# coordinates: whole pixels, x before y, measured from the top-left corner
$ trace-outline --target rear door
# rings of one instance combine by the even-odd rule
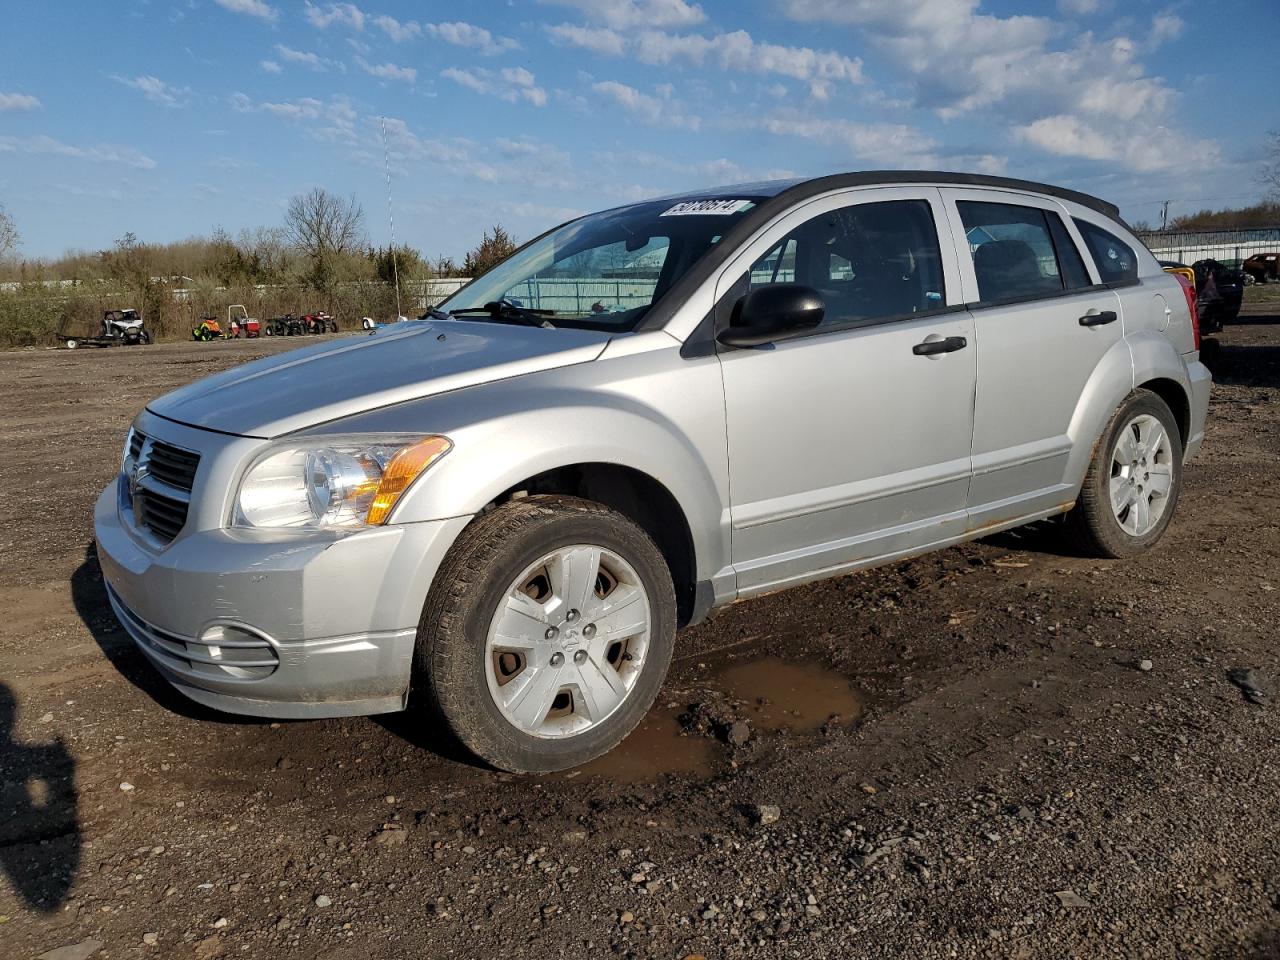
[[[1120,301],[1084,255],[1079,231],[1061,206],[1052,200],[993,190],[943,189],[943,195],[957,245],[966,300],[976,328],[977,382],[972,453],[974,473],[968,499],[971,527],[977,529],[1056,508],[1074,497],[1075,482],[1066,474],[1072,445],[1071,423],[1085,387],[1104,355],[1123,340]]]
[[[728,430],[734,563],[741,593],[747,595],[912,550],[964,532],[974,385],[973,326],[960,300],[954,250],[936,188],[866,189],[814,200],[791,212],[748,244],[724,272],[717,287],[717,325],[729,322],[735,305],[750,289],[773,283],[799,283],[818,289],[827,308],[822,324],[808,335],[752,349],[720,348]]]

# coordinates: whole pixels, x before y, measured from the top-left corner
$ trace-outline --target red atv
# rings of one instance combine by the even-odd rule
[[[324,312],[320,312],[315,314],[305,315],[301,318],[302,334],[323,334],[333,332],[338,332],[338,323],[334,318]]]

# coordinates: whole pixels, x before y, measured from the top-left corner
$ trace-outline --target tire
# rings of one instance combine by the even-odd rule
[[[152,342],[151,337],[148,331],[142,330],[139,334],[139,343],[146,346]]]
[[[262,332],[265,336],[269,337],[274,336],[274,329],[273,325],[268,324],[262,328]]]
[[[77,340],[73,339],[68,339],[65,343],[66,349],[76,349],[79,345]]]
[[[1178,424],[1167,404],[1157,395],[1145,389],[1135,390],[1116,411],[1097,443],[1076,506],[1066,515],[1066,532],[1081,551],[1092,556],[1117,559],[1135,556],[1151,548],[1163,535],[1173,517],[1181,487],[1183,442]],[[1159,424],[1167,438],[1165,446],[1152,455],[1145,450],[1141,430],[1135,430],[1135,424],[1144,423],[1149,429],[1153,421]],[[1112,490],[1118,491],[1118,501],[1133,497],[1133,504],[1122,512],[1113,507]],[[1138,461],[1138,471],[1119,465],[1131,455]],[[1138,505],[1141,499],[1147,503],[1145,518]],[[1145,523],[1158,508],[1158,514],[1149,527]],[[1122,440],[1130,446],[1127,452],[1120,450]],[[1152,481],[1151,476],[1167,477],[1167,481]],[[1162,494],[1151,493],[1168,482]]]
[[[438,572],[419,626],[414,668],[415,700],[443,720],[462,744],[494,767],[518,773],[546,773],[575,767],[612,749],[634,729],[651,706],[665,676],[672,654],[676,624],[675,594],[668,566],[650,537],[628,518],[597,503],[567,496],[534,496],[507,503],[475,520],[454,544]],[[578,580],[593,583],[592,596],[582,594],[582,613],[576,621],[563,603],[545,619],[519,618],[530,626],[529,661],[520,653],[520,676],[537,659],[542,661],[526,684],[532,693],[549,690],[546,709],[526,708],[541,733],[533,734],[505,715],[498,673],[505,656],[488,646],[500,612],[509,608],[522,580],[532,568],[547,573],[548,606],[555,609],[559,591],[550,589],[552,575],[572,585],[566,565],[558,575],[537,564],[557,551],[583,557],[583,545],[603,551],[598,567],[578,566],[596,572]],[[642,607],[627,606],[629,619],[647,611],[647,631],[617,642],[618,633],[597,634],[594,624],[581,621],[605,617],[600,584],[611,576],[605,562],[624,572],[610,589],[637,592]],[[607,692],[630,682],[617,705],[602,707],[599,720],[589,717],[610,662],[613,681],[604,681]],[[560,626],[538,637],[543,623]],[[536,597],[527,601],[536,611],[543,608]],[[583,693],[589,685],[596,691],[588,702]],[[629,644],[640,643],[633,657]]]

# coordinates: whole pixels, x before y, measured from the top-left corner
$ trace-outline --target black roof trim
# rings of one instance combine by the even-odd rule
[[[743,196],[779,197],[784,193],[796,200],[832,190],[867,186],[920,185],[969,186],[1007,189],[1044,194],[1077,203],[1111,218],[1119,218],[1119,210],[1115,205],[1085,193],[1038,182],[989,175],[943,171],[913,170],[886,170],[841,173],[814,178],[764,181],[726,185],[686,192],[661,198],[673,200]]]
[[[742,244],[777,214],[806,199],[836,190],[864,187],[901,185],[985,187],[1045,195],[1076,203],[1123,224],[1116,206],[1088,194],[1036,182],[987,175],[939,171],[890,170],[843,173],[799,181],[788,180],[732,185],[678,195],[667,199],[691,199],[750,195],[767,197],[735,222],[716,245],[686,272],[645,314],[636,328],[636,332],[663,329],[678,309]]]

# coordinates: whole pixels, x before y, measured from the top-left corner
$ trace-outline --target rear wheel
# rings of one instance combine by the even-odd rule
[[[671,577],[663,557],[646,533],[625,517],[601,505],[572,497],[537,496],[509,502],[476,520],[450,552],[435,579],[439,586],[427,601],[419,631],[415,674],[423,692],[463,744],[493,766],[515,772],[549,772],[579,765],[611,749],[634,729],[654,701],[671,659],[677,611]]]
[[[1179,427],[1167,404],[1157,394],[1141,389],[1134,392],[1117,410],[1095,449],[1076,507],[1067,516],[1067,528],[1079,548],[1092,555],[1110,558],[1126,558],[1144,552],[1160,539],[1171,521],[1180,491],[1182,470],[1182,445]]]

